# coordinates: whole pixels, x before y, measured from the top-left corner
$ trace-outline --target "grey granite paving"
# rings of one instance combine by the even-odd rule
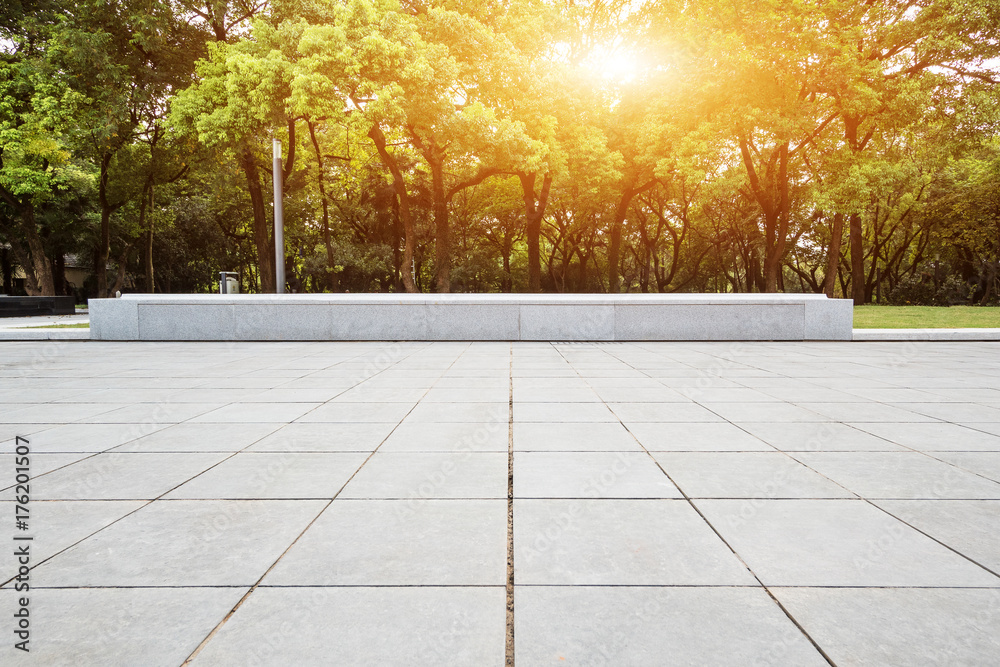
[[[1000,644],[1000,343],[970,341],[833,343],[110,343],[40,340],[0,342],[0,539],[33,536],[30,567],[31,654],[12,648],[18,566],[8,545],[0,554],[1,664],[52,665],[676,665],[983,665],[995,663]],[[29,531],[15,529],[15,436],[27,437],[31,451]]]

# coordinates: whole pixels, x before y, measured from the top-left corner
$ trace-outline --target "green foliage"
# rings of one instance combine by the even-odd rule
[[[918,273],[904,278],[889,294],[888,303],[899,306],[908,305],[943,306],[951,306],[966,303],[969,297],[970,291],[969,285],[952,275],[947,276],[941,281],[936,281],[931,273]]]
[[[994,303],[1000,290],[1000,120],[996,89],[1000,8],[990,0],[860,3],[793,0],[606,3],[452,0],[424,4],[384,0],[276,0],[262,4],[236,0],[196,5],[149,0],[20,0],[0,10],[0,236],[42,290],[46,269],[60,253],[75,253],[107,267],[106,291],[120,271],[125,288],[174,291],[210,291],[218,270],[240,271],[245,289],[268,289],[271,137],[282,141],[289,287],[298,291],[387,291],[403,289],[412,270],[419,290],[529,290],[535,243],[542,289],[562,291],[823,291],[885,302]],[[537,243],[529,237],[528,219],[543,208]],[[853,221],[860,263],[852,263],[849,221]]]

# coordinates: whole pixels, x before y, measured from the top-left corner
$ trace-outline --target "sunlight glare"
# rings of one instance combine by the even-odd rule
[[[636,79],[642,68],[642,64],[636,54],[620,48],[611,50],[597,49],[588,59],[586,66],[593,71],[603,79],[612,83],[628,83]]]

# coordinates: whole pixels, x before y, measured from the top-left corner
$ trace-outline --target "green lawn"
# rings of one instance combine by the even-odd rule
[[[992,307],[959,306],[947,307],[917,306],[881,306],[867,305],[854,308],[854,328],[1000,328],[1000,308]]]
[[[78,323],[76,324],[63,324],[49,325],[29,327],[21,327],[24,328],[29,328],[33,329],[38,328],[52,329],[71,328],[89,328],[89,323]]]

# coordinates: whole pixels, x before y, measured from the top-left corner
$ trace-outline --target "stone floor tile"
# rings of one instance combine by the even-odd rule
[[[936,458],[996,482],[1000,482],[1000,452],[939,452],[931,453]]]
[[[748,571],[687,502],[680,500],[514,500],[514,564],[516,585],[748,585],[755,582]]]
[[[681,494],[646,452],[620,452],[515,452],[514,457],[514,497],[519,498],[680,498]]]
[[[362,422],[346,423],[297,422],[282,426],[248,447],[246,451],[276,452],[299,451],[331,452],[342,451],[374,451],[386,438],[393,429],[393,423],[366,423]]]
[[[1000,499],[1000,484],[983,478],[918,452],[797,452],[792,455],[805,464],[861,496],[866,498],[937,499]]]
[[[43,453],[33,452],[29,457],[28,474],[32,479],[94,455],[82,452],[72,453]],[[0,489],[10,488],[16,485],[16,478],[17,472],[14,468],[23,467],[23,457],[12,452],[8,454],[0,454],[0,471],[11,471],[6,475],[0,474]]]
[[[655,452],[653,456],[671,478],[687,496],[695,498],[855,498],[854,494],[784,454],[779,452]]]
[[[1000,589],[884,588],[776,588],[771,591],[835,664],[880,667],[903,667],[940,665],[972,667],[991,663],[1000,650]]]
[[[246,587],[204,588],[133,588],[33,589],[30,597],[31,631],[30,653],[23,653],[5,645],[4,665],[44,665],[48,667],[94,667],[110,665],[141,665],[145,667],[177,667],[189,656],[246,592]],[[13,609],[15,596],[22,595],[8,590],[0,590],[3,610]]]
[[[906,403],[895,405],[871,402],[837,403],[815,403],[797,402],[799,406],[839,422],[853,422],[857,423],[876,422],[934,422],[938,420],[928,416],[911,410],[907,407],[912,404]]]
[[[324,403],[344,393],[345,389],[338,387],[284,387],[277,387],[234,398],[227,396],[233,400],[269,403]]]
[[[783,402],[763,403],[711,403],[705,402],[704,406],[724,419],[731,422],[816,422],[831,421],[830,418],[796,404]]]
[[[145,501],[36,501],[29,505],[29,530],[25,534],[38,538],[32,541],[32,562],[37,564],[145,505]],[[0,502],[0,519],[7,525],[15,525],[15,507],[13,502]],[[14,559],[0,560],[0,581],[5,581],[16,572]]]
[[[1000,586],[1000,579],[862,500],[695,500],[695,504],[712,525],[766,586]]]
[[[908,403],[899,405],[918,414],[925,415],[929,419],[976,424],[981,422],[992,423],[1000,423],[1000,409],[995,408],[975,403],[966,403],[944,402],[940,403],[929,402],[925,403]]]
[[[515,451],[642,451],[641,447],[627,429],[618,422],[570,423],[515,422],[513,428],[513,443]]]
[[[422,382],[416,386],[398,386],[396,380],[390,381],[370,380],[342,392],[331,401],[335,403],[408,403],[413,404],[420,400],[428,393],[431,382]]]
[[[691,400],[680,391],[657,384],[659,386],[649,387],[617,386],[608,386],[596,385],[594,390],[601,400],[610,403],[625,403],[629,402],[640,403],[686,403]]]
[[[515,422],[541,422],[545,423],[564,422],[572,423],[591,422],[618,422],[618,418],[602,403],[572,403],[544,402],[534,403],[514,402],[513,417]]]
[[[628,425],[635,423],[665,423],[688,422],[720,422],[724,420],[707,408],[692,402],[674,402],[670,403],[613,403],[607,404],[617,418]]]
[[[340,498],[377,499],[480,498],[507,498],[508,461],[506,453],[461,451],[447,452],[387,452],[379,451],[361,468],[340,494]]]
[[[51,423],[0,423],[0,451],[12,451],[16,436],[22,436],[26,437],[57,428],[61,428],[63,425]]]
[[[470,422],[498,422],[505,423],[509,421],[509,402],[505,400],[501,402],[462,402],[446,403],[421,401],[406,418],[406,423]]]
[[[599,403],[603,401],[594,390],[585,386],[566,386],[560,387],[528,385],[516,385],[513,390],[513,398],[517,403],[548,402],[575,403]]]
[[[888,512],[994,572],[1000,574],[1000,500],[960,500],[948,501],[916,500],[875,500],[875,504]]]
[[[162,402],[158,403],[140,403],[129,405],[80,420],[81,423],[140,425],[145,428],[162,425],[168,425],[183,422],[224,406],[222,402],[210,403],[179,403]]]
[[[367,452],[246,452],[237,454],[195,478],[176,488],[164,497],[168,499],[280,499],[321,498],[332,499],[369,456]]]
[[[688,399],[700,402],[715,403],[719,402],[724,403],[781,403],[781,400],[759,390],[742,387],[733,388],[696,387],[680,389],[679,393]]]
[[[365,586],[503,585],[506,575],[506,500],[430,500],[417,498],[408,500],[335,500],[265,578],[264,584],[279,586],[348,585]]]
[[[301,417],[320,405],[319,403],[256,403],[247,402],[243,403],[234,403],[200,415],[192,419],[191,423],[286,423]]]
[[[65,424],[30,435],[29,444],[33,452],[82,452],[95,453],[105,451],[153,434],[173,424],[132,423],[134,424]],[[13,451],[14,439],[5,444],[3,451]]]
[[[945,423],[907,423],[886,422],[856,424],[857,428],[871,433],[899,445],[923,451],[1000,451],[1000,436],[955,424]]]
[[[250,664],[265,667],[345,665],[423,665],[499,667],[504,664],[505,620],[505,592],[501,586],[489,587],[440,587],[258,588],[217,633],[191,664],[195,667],[243,667]]]
[[[187,422],[169,426],[137,439],[117,448],[117,452],[230,452],[242,450],[279,429],[281,423],[201,423]]]
[[[788,452],[809,451],[905,451],[902,447],[863,430],[867,424],[859,424],[855,425],[832,422],[812,422],[790,423],[777,421],[775,422],[742,422],[737,425],[779,450]],[[919,427],[928,426],[920,423]]]
[[[369,422],[398,423],[409,413],[415,405],[410,402],[352,403],[344,402],[330,402],[316,408],[298,419],[302,423],[322,422],[341,423]]]
[[[664,587],[518,586],[515,590],[515,657],[517,664],[539,665],[578,664],[631,665],[775,665],[820,666],[829,664],[760,587]]]
[[[47,403],[43,404],[16,404],[0,412],[0,423],[65,423],[74,422],[113,412],[121,408],[121,404],[99,403]]]
[[[426,403],[456,403],[460,404],[469,403],[508,403],[510,390],[507,385],[487,387],[478,386],[462,387],[443,387],[438,385],[429,390],[421,400]]]
[[[32,485],[32,498],[36,500],[80,500],[93,499],[108,500],[143,499],[150,500],[156,498],[225,459],[229,453],[124,453],[110,452],[95,455],[37,478]]]
[[[629,430],[648,451],[775,451],[766,442],[727,422],[698,422],[656,423],[628,422]]]
[[[39,580],[52,587],[219,586],[253,586],[329,501],[319,500],[275,501],[160,500],[146,506],[34,569]]]
[[[509,423],[503,419],[485,422],[427,423],[405,421],[393,430],[379,449],[380,452],[454,452],[483,451],[504,452],[508,451]]]

